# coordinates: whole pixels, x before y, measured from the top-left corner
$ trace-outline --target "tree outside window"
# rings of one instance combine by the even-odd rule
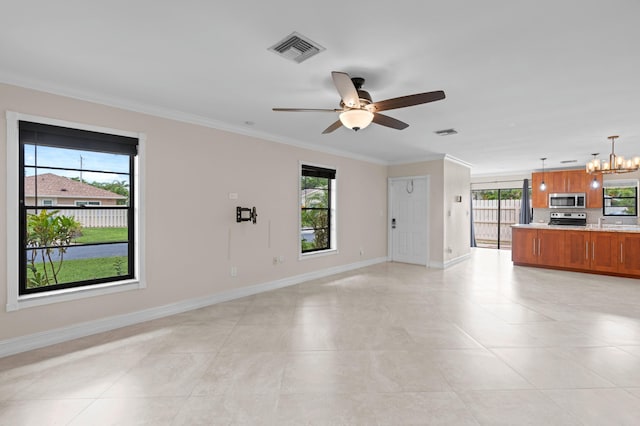
[[[332,249],[332,184],[335,179],[335,170],[312,166],[303,165],[300,184],[301,192],[300,196],[301,208],[301,252],[304,253]]]

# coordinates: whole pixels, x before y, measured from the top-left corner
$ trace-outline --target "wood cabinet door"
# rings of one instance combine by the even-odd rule
[[[619,256],[620,255],[618,239],[618,233],[612,232],[590,232],[591,236],[591,245],[590,249],[591,263],[591,269],[595,271],[606,272],[618,272]]]
[[[590,232],[582,231],[565,231],[565,241],[564,266],[569,268],[584,269],[590,269],[591,249]]]
[[[548,189],[548,193],[564,193],[568,192],[566,185],[566,172],[562,171],[558,171],[552,172],[545,173],[545,180],[547,181]]]
[[[537,243],[537,235],[538,231],[535,229],[527,229],[514,227],[512,230],[512,261],[515,263],[532,264],[536,264],[538,259],[537,252],[538,248]]]
[[[565,182],[566,192],[572,193],[581,192],[586,192],[585,181],[585,177],[588,174],[583,170],[571,170],[563,172],[565,176]]]
[[[540,229],[538,232],[538,264],[549,266],[564,266],[565,236],[566,231],[558,230],[546,230]]]
[[[545,192],[540,190],[540,185],[542,182],[542,173],[537,173],[532,173],[532,181],[531,185],[532,191],[531,197],[532,203],[532,208],[548,208],[548,188]]]
[[[586,208],[597,208],[601,209],[603,206],[603,179],[601,174],[595,175],[590,175],[585,173],[585,184],[584,184],[586,195]],[[598,188],[593,188],[592,183],[594,179],[598,182]]]
[[[621,247],[620,260],[620,265],[619,272],[627,274],[637,275],[640,276],[640,233],[619,233],[619,250]]]

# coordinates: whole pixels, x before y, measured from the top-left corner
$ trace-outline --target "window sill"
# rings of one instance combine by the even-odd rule
[[[337,249],[327,249],[329,250],[313,251],[315,252],[305,253],[301,253],[299,256],[299,260],[303,260],[317,257],[321,257],[326,256],[339,254]]]
[[[6,307],[7,312],[14,311],[26,308],[51,304],[116,293],[127,291],[142,289],[146,287],[144,283],[135,279],[122,281],[106,283],[83,287],[59,290],[43,293],[19,296],[17,300],[13,303],[8,303]]]

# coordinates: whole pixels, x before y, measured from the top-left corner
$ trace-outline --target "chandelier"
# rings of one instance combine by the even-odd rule
[[[631,159],[626,160],[621,156],[617,156],[615,153],[615,140],[620,136],[609,136],[608,139],[611,140],[611,153],[608,161],[602,161],[594,156],[594,159],[590,161],[586,164],[586,172],[592,174],[596,173],[607,174],[632,172],[640,169],[640,157],[634,157],[632,161]]]

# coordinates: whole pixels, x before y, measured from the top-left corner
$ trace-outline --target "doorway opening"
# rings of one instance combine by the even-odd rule
[[[477,247],[510,250],[512,245],[512,230],[511,225],[518,223],[520,214],[522,195],[522,188],[509,188],[507,189],[493,189],[471,190],[474,228]]]

